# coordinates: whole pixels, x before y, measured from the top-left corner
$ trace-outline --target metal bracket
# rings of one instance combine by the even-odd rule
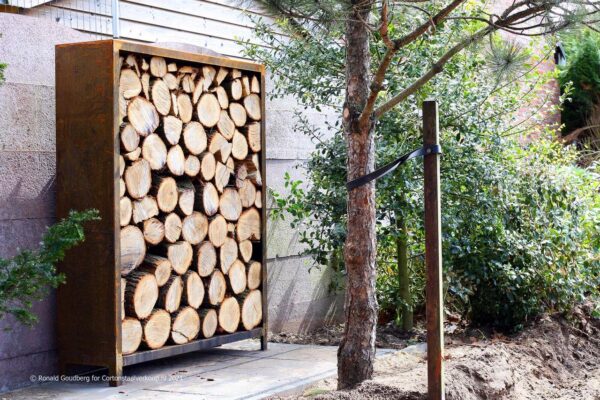
[[[372,181],[382,177],[394,171],[397,167],[414,158],[429,155],[438,154],[442,154],[442,150],[440,145],[428,145],[430,146],[425,146],[412,152],[406,154],[394,161],[368,174],[348,182],[347,183],[347,189],[349,191],[362,186]]]

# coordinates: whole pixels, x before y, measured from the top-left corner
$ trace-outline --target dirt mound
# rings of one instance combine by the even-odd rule
[[[600,323],[582,318],[583,313],[576,313],[569,323],[561,316],[546,317],[521,333],[511,337],[496,335],[492,339],[459,342],[447,344],[446,367],[446,396],[448,400],[500,400],[504,399],[527,400],[600,400]],[[423,353],[399,352],[378,360],[375,367],[375,378],[349,391],[335,391],[335,380],[317,385],[318,391],[304,394],[312,399],[332,400],[337,399],[396,399],[417,400],[426,399],[426,363]]]

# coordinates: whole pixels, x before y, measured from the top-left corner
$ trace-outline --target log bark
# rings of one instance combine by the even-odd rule
[[[141,264],[145,256],[146,251],[146,247],[142,231],[138,228],[132,225],[129,225],[121,229],[120,234],[120,244],[121,252],[120,256],[121,268],[121,275],[126,276],[137,267]]]
[[[150,71],[153,76],[161,78],[162,77],[167,73],[167,67],[165,59],[161,57],[152,57],[150,61]]]
[[[217,129],[226,140],[232,140],[235,130],[235,125],[231,118],[226,110],[221,110],[219,120],[217,123]]]
[[[242,127],[246,124],[247,116],[245,108],[239,103],[232,102],[229,106],[229,112],[230,116],[236,127]]]
[[[192,271],[188,271],[183,277],[184,282],[183,303],[188,305],[196,309],[200,307],[204,299],[205,294],[205,290],[204,285],[200,276],[196,272]]]
[[[180,275],[184,274],[188,269],[191,264],[193,257],[193,250],[191,245],[185,241],[181,241],[174,243],[167,243],[158,247],[156,251],[161,255],[166,256],[171,263],[174,272]]]
[[[225,188],[219,200],[219,212],[226,220],[231,221],[237,221],[241,215],[242,209],[242,203],[238,191],[232,188]]]
[[[237,160],[245,160],[248,154],[248,144],[245,136],[237,130],[235,130],[232,141],[232,150],[231,155]]]
[[[249,240],[245,240],[240,242],[239,242],[238,246],[239,248],[239,252],[241,259],[245,262],[249,262],[252,256],[253,250],[253,246],[251,241]]]
[[[189,96],[185,93],[181,93],[177,95],[177,105],[179,116],[184,123],[188,123],[192,120],[193,112],[193,106]]]
[[[185,216],[191,215],[194,209],[195,199],[195,188],[191,181],[187,179],[177,182],[178,199],[178,203],[177,208],[179,212]]]
[[[174,178],[155,175],[153,178],[151,194],[155,196],[158,207],[162,212],[168,213],[174,210],[178,202],[178,192],[177,183]]]
[[[171,275],[168,279],[166,283],[160,288],[157,305],[161,308],[165,309],[167,312],[172,313],[178,310],[181,303],[182,296],[183,292],[183,282],[180,276],[175,275]]]
[[[201,177],[206,181],[212,180],[215,174],[216,168],[216,162],[215,158],[213,154],[209,152],[205,152],[200,155],[201,164],[200,173]]]
[[[215,95],[208,93],[204,93],[200,98],[197,107],[197,112],[199,120],[205,127],[210,128],[214,127],[218,122],[220,117],[221,107]]]
[[[221,247],[225,241],[227,234],[227,223],[224,217],[218,214],[210,222],[208,231],[209,241],[217,248]]]
[[[128,317],[122,320],[122,354],[125,355],[133,353],[138,349],[142,341],[143,332],[141,322],[135,318]]]
[[[131,201],[128,197],[124,196],[120,198],[120,204],[119,208],[120,214],[120,226],[122,227],[126,226],[130,223],[132,214],[132,203]]]
[[[223,273],[227,274],[232,264],[236,261],[238,253],[238,244],[233,238],[227,237],[225,240],[224,244],[220,247],[219,252],[220,268]]]
[[[165,230],[164,226],[162,222],[156,218],[151,218],[144,221],[143,226],[143,233],[145,241],[150,245],[157,245],[164,240],[164,236]]]
[[[219,195],[217,190],[214,185],[210,182],[200,182],[196,187],[197,192],[196,203],[199,207],[206,215],[210,217],[214,215],[218,212],[219,202]]]
[[[159,256],[151,254],[147,254],[144,259],[143,264],[137,270],[150,273],[155,276],[158,286],[161,287],[165,285],[169,279],[171,275],[172,267],[170,261],[166,258]]]
[[[240,242],[248,239],[253,240],[261,240],[261,219],[260,214],[256,208],[250,208],[243,211],[238,221],[236,232],[236,235],[239,243]]]
[[[133,201],[133,206],[132,219],[135,224],[137,224],[155,216],[157,216],[159,212],[156,200],[151,196],[146,196],[141,199]]]
[[[197,268],[200,277],[207,277],[211,275],[215,268],[217,260],[217,256],[216,251],[214,247],[209,241],[205,241],[198,247],[196,260]]]
[[[121,149],[125,152],[131,152],[137,149],[139,145],[140,141],[140,137],[131,124],[123,124],[120,134]]]
[[[246,111],[248,117],[255,121],[261,121],[261,102],[259,96],[255,94],[251,94],[243,98],[243,104]]]
[[[254,206],[256,198],[256,186],[252,183],[250,179],[246,179],[242,181],[242,182],[238,191],[241,202],[242,207],[247,208]]]
[[[200,122],[193,121],[187,124],[185,128],[183,133],[184,145],[188,152],[194,155],[198,155],[205,151],[207,147],[207,136],[202,124],[198,123]]]
[[[218,270],[214,270],[210,277],[207,290],[208,296],[208,300],[210,304],[215,306],[220,304],[223,300],[225,296],[227,284],[224,276],[222,272]]]
[[[158,297],[159,289],[154,275],[146,272],[139,271],[135,271],[127,276],[127,282],[125,290],[125,307],[127,315],[133,317],[140,319],[144,319],[149,316],[157,301]]]
[[[171,94],[168,85],[161,79],[157,79],[152,82],[151,90],[151,94],[152,102],[159,113],[163,115],[168,115],[171,109]]]
[[[134,199],[140,199],[147,195],[151,186],[151,169],[149,163],[143,159],[134,161],[131,166],[127,167],[124,173],[124,178],[129,195]]]
[[[180,138],[183,126],[182,120],[172,115],[169,115],[163,118],[163,130],[166,141],[171,145],[175,145],[179,143]]]
[[[178,176],[183,176],[185,169],[184,170],[185,163],[185,156],[182,149],[179,145],[175,145],[170,148],[167,154],[167,166],[169,170],[173,175]]]
[[[240,321],[240,307],[238,301],[233,297],[228,297],[223,301],[219,307],[218,316],[219,323],[219,327],[225,332],[230,333],[234,333],[237,329],[239,325]]]
[[[188,216],[183,220],[182,227],[182,233],[183,239],[193,245],[199,244],[206,237],[208,230],[208,219],[204,214],[194,211]]]
[[[200,172],[201,168],[201,164],[199,158],[194,155],[189,154],[186,158],[184,166],[184,171],[187,176],[193,178],[197,176]]]
[[[162,309],[154,309],[148,318],[142,322],[143,334],[143,344],[150,349],[158,349],[164,346],[170,336],[171,328],[171,317],[169,313]]]
[[[242,300],[242,304],[241,317],[243,327],[247,330],[251,330],[260,324],[262,320],[262,296],[260,290],[250,290],[247,294],[240,296]]]
[[[123,69],[121,71],[119,83],[119,89],[125,99],[129,99],[139,95],[142,90],[142,85],[139,77],[137,73],[130,69]]]
[[[260,262],[256,261],[253,261],[247,264],[247,283],[248,289],[252,290],[257,289],[261,286],[262,280],[262,267]]]
[[[246,135],[249,147],[253,152],[257,152],[261,151],[261,124],[258,122],[254,122],[246,125]]]
[[[190,307],[185,307],[172,315],[172,324],[171,339],[174,344],[185,344],[195,339],[199,333],[200,327],[200,319],[198,314],[194,308]]]
[[[167,159],[167,149],[162,139],[156,134],[151,134],[144,139],[142,146],[142,158],[148,162],[152,170],[161,170],[165,166]]]
[[[203,309],[199,311],[202,326],[201,329],[201,333],[204,338],[211,338],[215,333],[218,326],[218,316],[216,310],[212,309]]]
[[[247,286],[247,282],[246,267],[243,262],[237,259],[232,263],[227,273],[229,284],[231,291],[235,294],[239,294],[245,291]]]
[[[170,213],[160,218],[165,228],[165,240],[171,243],[175,243],[180,238],[182,226],[182,222],[179,216],[175,213]]]

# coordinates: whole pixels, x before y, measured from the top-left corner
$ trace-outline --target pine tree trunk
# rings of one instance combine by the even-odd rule
[[[344,336],[338,351],[338,388],[343,389],[352,387],[372,377],[375,354],[375,338],[377,318],[377,305],[375,289],[376,274],[375,263],[376,249],[375,226],[375,199],[374,182],[348,192],[348,212],[347,235],[344,255],[348,278],[345,303],[346,322]],[[344,129],[347,141],[348,165],[348,180],[355,179],[372,171],[374,167],[374,144],[373,135],[374,127],[371,122],[362,127],[359,123],[359,116],[365,105],[369,91],[370,64],[369,41],[369,32],[363,21],[369,21],[369,4],[361,0],[354,0],[352,12],[346,24],[346,37],[347,49],[346,70],[347,92],[343,115]]]

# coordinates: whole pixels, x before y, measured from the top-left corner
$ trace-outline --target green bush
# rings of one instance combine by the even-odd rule
[[[8,314],[13,315],[20,322],[31,326],[37,321],[37,317],[31,311],[34,302],[45,298],[50,288],[55,288],[66,281],[64,274],[57,274],[56,264],[64,258],[67,250],[82,242],[85,238],[83,225],[86,221],[99,220],[98,210],[90,210],[82,212],[71,211],[68,217],[49,227],[43,236],[39,249],[35,251],[25,250],[10,259],[0,259],[0,319]]]

